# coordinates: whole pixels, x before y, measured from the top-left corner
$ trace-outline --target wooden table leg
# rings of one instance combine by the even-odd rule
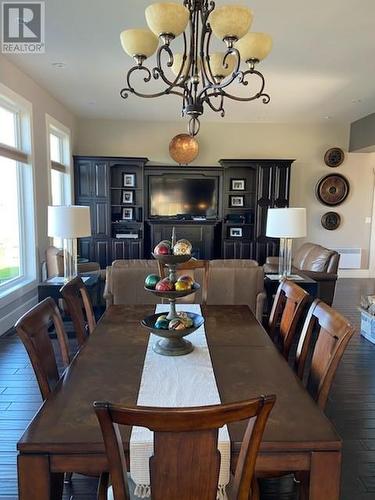
[[[60,473],[50,473],[49,460],[47,455],[20,454],[17,459],[18,469],[18,478],[19,500],[61,500],[63,489],[63,479],[64,475]]]
[[[341,452],[312,452],[311,457],[310,484],[309,495],[310,500],[339,500],[340,496],[341,457]]]

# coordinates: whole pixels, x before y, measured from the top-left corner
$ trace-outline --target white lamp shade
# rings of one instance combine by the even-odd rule
[[[91,236],[90,206],[76,206],[48,206],[48,236],[68,239],[69,238],[77,238]]]
[[[267,215],[267,221],[266,236],[277,238],[298,238],[306,236],[306,208],[269,208]]]

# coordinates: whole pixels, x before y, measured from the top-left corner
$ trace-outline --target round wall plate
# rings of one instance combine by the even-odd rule
[[[349,181],[343,175],[339,174],[329,174],[320,179],[317,184],[316,189],[316,195],[319,201],[325,205],[330,206],[335,206],[339,205],[344,202],[348,195],[350,190]]]
[[[341,223],[341,219],[340,215],[336,212],[330,211],[331,212],[327,212],[322,216],[321,221],[321,223],[324,228],[328,230],[335,230],[339,227]]]
[[[340,166],[343,162],[345,158],[345,154],[343,150],[341,148],[335,147],[330,149],[325,153],[324,160],[325,164],[330,167],[336,167]]]

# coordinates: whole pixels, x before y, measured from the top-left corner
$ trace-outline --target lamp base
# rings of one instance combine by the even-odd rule
[[[77,266],[77,240],[74,238],[65,238],[63,247],[64,253],[64,280],[66,283],[78,275]]]
[[[292,264],[292,238],[280,238],[280,242],[279,265],[279,278],[281,279],[286,278],[291,275],[292,267],[291,262]]]

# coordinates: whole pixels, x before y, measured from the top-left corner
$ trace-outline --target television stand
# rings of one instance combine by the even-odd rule
[[[145,226],[146,246],[145,248],[146,258],[151,258],[151,253],[156,245],[161,241],[166,239],[170,241],[173,227],[175,227],[177,239],[187,239],[192,243],[193,249],[193,257],[207,260],[220,258],[221,252],[221,241],[222,221],[217,219],[212,220],[208,219],[202,220],[190,220],[163,218],[158,219],[150,219],[146,221]]]

